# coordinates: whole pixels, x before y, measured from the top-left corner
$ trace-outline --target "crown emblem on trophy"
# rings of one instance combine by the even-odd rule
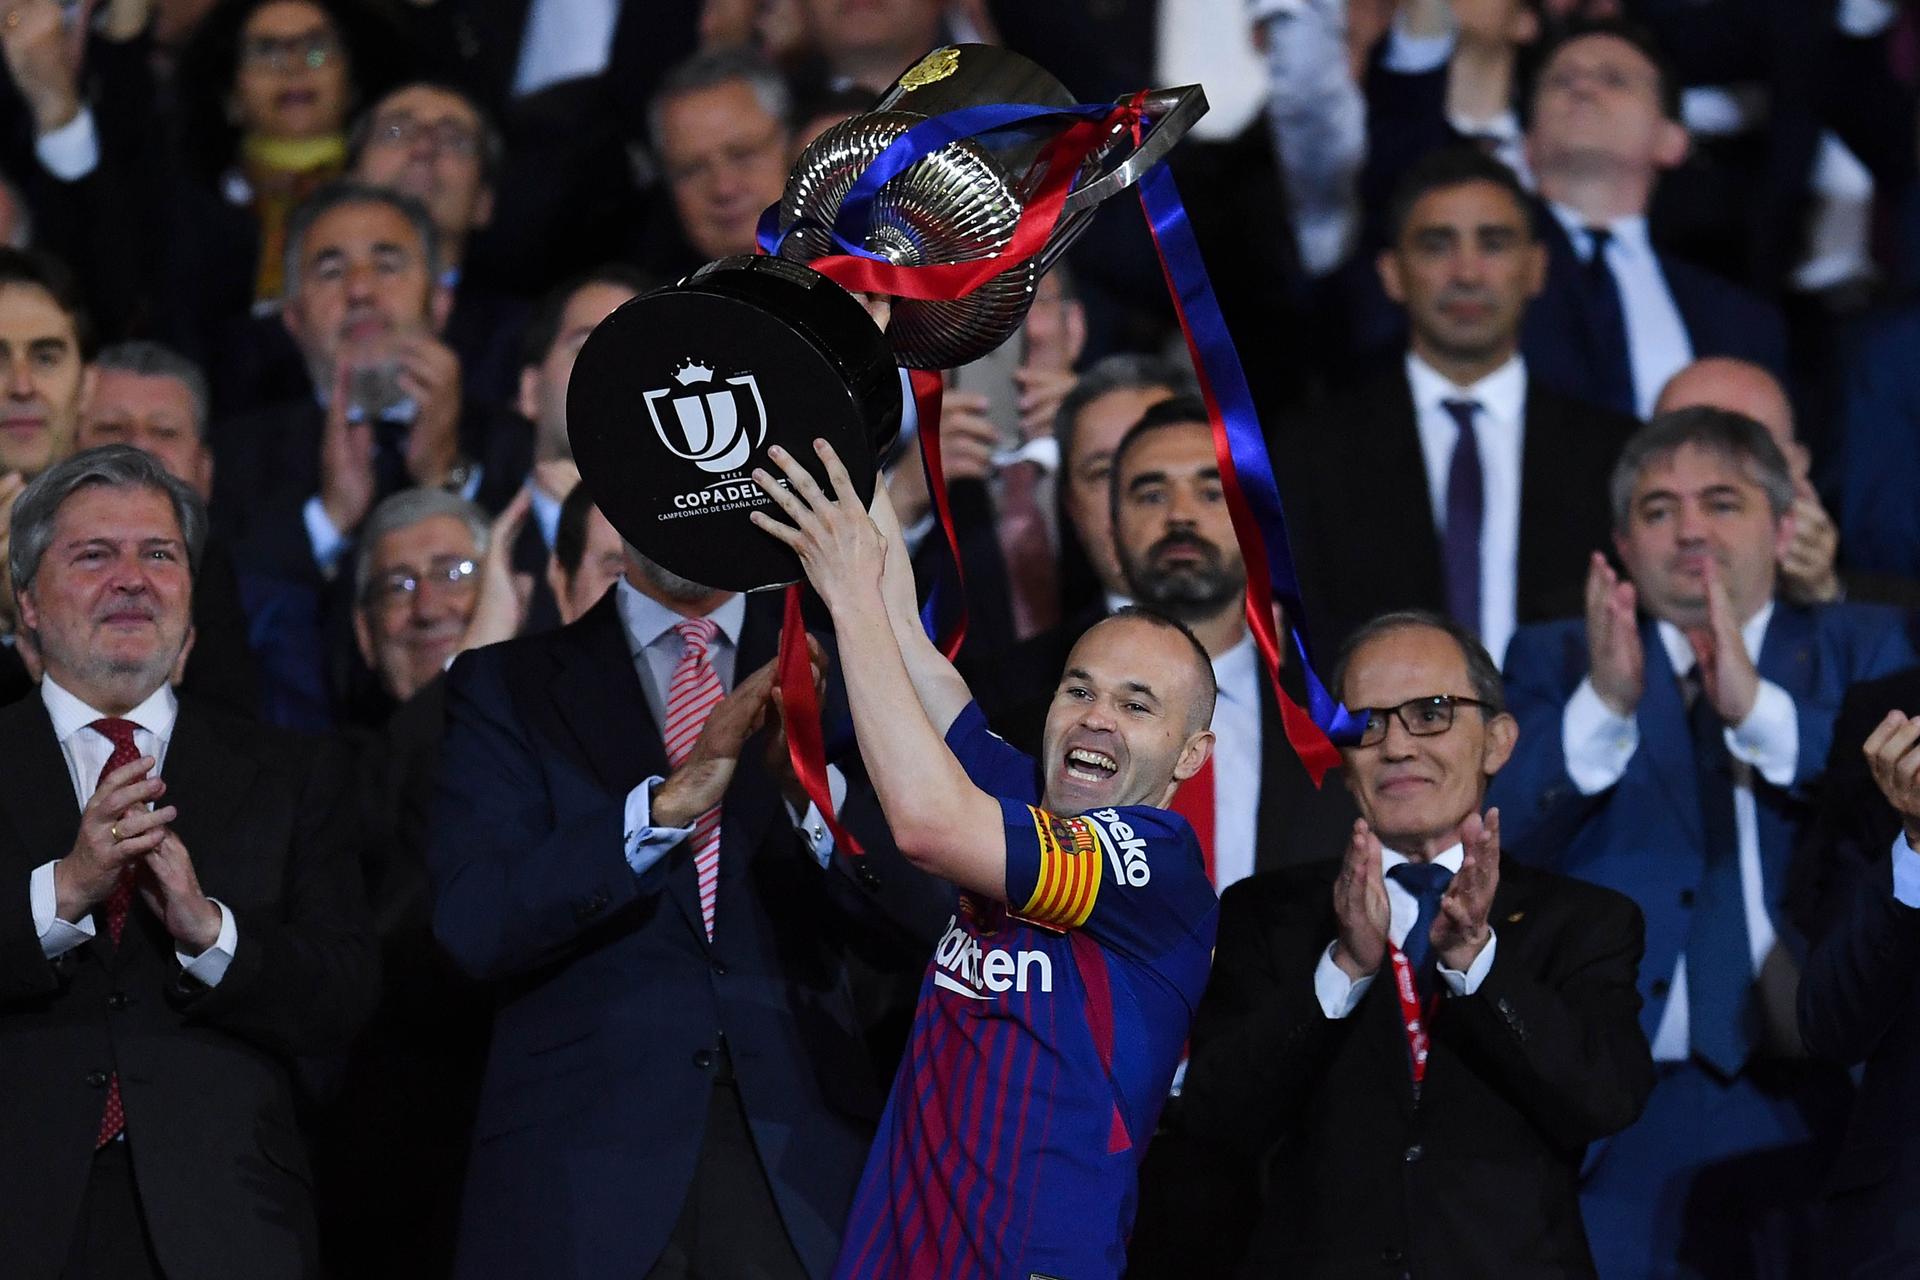
[[[672,375],[673,379],[682,386],[690,386],[696,383],[713,381],[713,369],[695,359],[690,358],[676,367]]]

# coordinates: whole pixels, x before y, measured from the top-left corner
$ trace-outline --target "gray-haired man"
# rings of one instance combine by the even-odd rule
[[[316,1244],[306,1160],[293,1115],[292,1057],[339,1050],[363,1021],[378,989],[376,961],[353,855],[334,828],[336,771],[301,740],[176,699],[169,682],[187,652],[194,573],[207,522],[199,498],[142,451],[113,445],[59,462],[27,488],[13,510],[10,557],[22,624],[45,662],[40,693],[0,713],[0,875],[16,877],[17,907],[0,915],[0,1088],[11,1104],[0,1112],[0,1146],[14,1155],[0,1172],[0,1237],[9,1241],[9,1268],[18,1275],[313,1275]]]

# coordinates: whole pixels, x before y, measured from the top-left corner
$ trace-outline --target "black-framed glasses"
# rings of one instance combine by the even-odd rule
[[[242,64],[252,67],[282,72],[301,66],[317,71],[342,53],[340,41],[330,30],[316,29],[308,32],[286,37],[252,36],[243,40],[240,50]]]
[[[1485,708],[1489,703],[1468,697],[1452,695],[1433,695],[1412,699],[1393,707],[1354,708],[1354,714],[1364,717],[1364,726],[1358,744],[1363,747],[1377,745],[1385,739],[1388,729],[1389,717],[1396,717],[1411,736],[1435,736],[1447,732],[1453,725],[1457,706]]]
[[[391,606],[412,598],[426,585],[449,589],[464,589],[471,586],[478,567],[473,559],[448,557],[433,560],[424,572],[398,570],[374,577],[368,585],[367,594],[371,602]]]
[[[404,112],[377,119],[372,127],[371,140],[384,145],[412,146],[421,137],[430,139],[437,150],[461,158],[471,158],[479,153],[479,136],[473,129],[454,120],[446,119],[431,123],[423,122]]]

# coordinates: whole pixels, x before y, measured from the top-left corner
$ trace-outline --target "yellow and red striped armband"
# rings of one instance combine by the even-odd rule
[[[1101,880],[1101,845],[1090,820],[1084,817],[1061,818],[1029,805],[1039,841],[1039,870],[1032,898],[1014,913],[1031,922],[1056,929],[1070,929],[1084,925],[1093,911]]]

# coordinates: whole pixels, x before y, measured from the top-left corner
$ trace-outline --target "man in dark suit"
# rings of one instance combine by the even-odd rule
[[[1585,618],[1521,628],[1508,651],[1507,690],[1522,730],[1522,746],[1494,786],[1514,856],[1629,893],[1648,917],[1643,1020],[1661,1076],[1645,1118],[1598,1153],[1583,1188],[1583,1206],[1604,1274],[1791,1274],[1808,1265],[1805,1214],[1821,1152],[1845,1103],[1845,1078],[1803,1062],[1790,1011],[1802,945],[1785,912],[1788,855],[1804,813],[1803,789],[1824,764],[1843,688],[1914,660],[1897,612],[1868,605],[1794,606],[1776,596],[1778,554],[1791,540],[1793,485],[1786,461],[1759,423],[1701,406],[1658,417],[1630,441],[1612,475],[1616,549],[1628,572],[1624,581],[1594,555]]]
[[[1644,418],[1668,377],[1695,357],[1714,355],[1742,357],[1786,377],[1786,336],[1782,318],[1769,304],[1656,248],[1648,236],[1647,213],[1660,175],[1685,159],[1689,138],[1678,116],[1678,89],[1651,39],[1632,24],[1610,21],[1572,26],[1542,57],[1525,146],[1540,196],[1546,204],[1547,282],[1528,315],[1521,343],[1535,377],[1567,394]]]
[[[140,450],[112,445],[59,463],[25,492],[13,513],[12,559],[21,617],[46,665],[40,694],[0,713],[0,740],[10,764],[0,785],[0,855],[26,891],[0,925],[0,1085],[12,1101],[0,1119],[0,1140],[14,1156],[0,1216],[13,1274],[46,1277],[318,1275],[310,1176],[294,1117],[293,1058],[340,1050],[363,1022],[378,989],[377,965],[352,849],[333,825],[340,806],[330,773],[299,740],[174,699],[170,683],[186,646],[193,565],[207,527],[199,499]]]
[[[1604,494],[1594,478],[1605,473],[1633,426],[1630,418],[1566,398],[1547,388],[1518,347],[1523,317],[1542,286],[1546,265],[1530,200],[1509,170],[1472,147],[1434,151],[1407,174],[1392,205],[1392,244],[1377,260],[1381,283],[1409,320],[1410,348],[1399,363],[1314,415],[1283,426],[1276,448],[1309,628],[1320,651],[1332,652],[1352,630],[1383,611],[1411,607],[1447,612],[1479,637],[1498,661],[1516,624],[1559,616],[1575,607],[1587,555],[1603,544],[1607,528]],[[1351,536],[1360,511],[1369,535]]]
[[[626,577],[573,626],[461,655],[448,678],[448,723],[430,851],[436,935],[465,972],[494,986],[496,1012],[464,1202],[458,1273],[466,1276],[740,1275],[825,1277],[882,1101],[846,984],[847,942],[883,939],[873,902],[911,893],[915,881],[871,825],[859,831],[868,857],[851,866],[786,770],[784,740],[748,741],[765,714],[780,614],[777,598],[732,596],[682,579],[630,551]],[[944,917],[929,892],[928,931],[902,943],[901,965],[920,961]],[[872,807],[870,791],[856,786],[841,811]]]
[[[1621,895],[1503,860],[1499,810],[1482,812],[1489,781],[1507,761],[1517,736],[1494,663],[1466,629],[1435,613],[1386,614],[1353,635],[1334,674],[1334,688],[1366,717],[1366,732],[1342,754],[1364,820],[1354,823],[1343,858],[1256,876],[1226,892],[1212,977],[1194,1029],[1187,1082],[1148,1158],[1131,1276],[1413,1276],[1594,1275],[1577,1201],[1578,1169],[1588,1144],[1633,1122],[1653,1085],[1634,983],[1643,940],[1640,913]],[[1183,1180],[1153,1176],[1175,1160],[1193,1173]]]
[[[1900,709],[1920,706],[1920,667],[1849,689],[1834,729],[1833,746],[1815,809],[1796,855],[1793,895],[1800,923],[1814,943],[1799,991],[1799,1025],[1811,1054],[1848,1067],[1864,1066],[1850,1124],[1826,1185],[1823,1273],[1836,1276],[1900,1275],[1920,1269],[1920,1223],[1913,1208],[1920,1175],[1913,1135],[1920,1129],[1912,1082],[1920,1060],[1920,991],[1913,982],[1920,965],[1920,791],[1919,718]]]

